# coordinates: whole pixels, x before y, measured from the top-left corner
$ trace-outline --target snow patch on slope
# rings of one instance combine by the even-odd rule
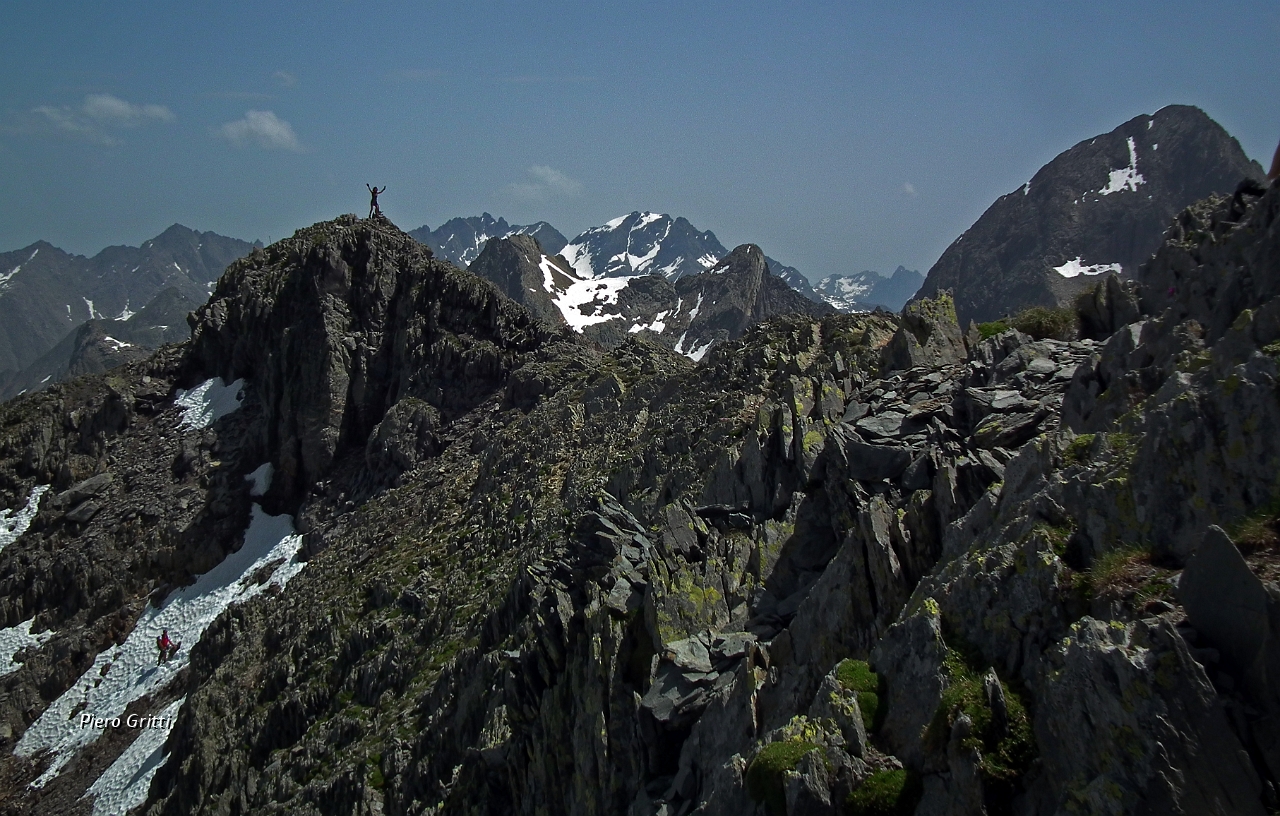
[[[1108,185],[1098,191],[1102,195],[1108,195],[1126,190],[1136,191],[1138,185],[1145,183],[1144,177],[1137,172],[1137,161],[1135,140],[1130,136],[1127,140],[1130,160],[1128,166],[1110,172]]]
[[[1077,257],[1060,266],[1053,267],[1054,271],[1066,278],[1072,278],[1082,275],[1091,276],[1113,272],[1119,274],[1123,271],[1119,263],[1090,265],[1084,264],[1081,258]]]
[[[35,619],[32,619],[13,627],[0,629],[0,676],[6,675],[17,670],[22,664],[14,660],[17,654],[28,647],[41,645],[49,640],[55,634],[51,630],[33,635],[31,631]]]
[[[164,747],[174,719],[185,700],[185,696],[172,703],[155,717],[163,724],[142,728],[140,735],[87,790],[82,799],[94,795],[92,816],[112,816],[127,813],[144,802],[155,774],[167,758]]]
[[[183,413],[180,427],[203,429],[222,417],[238,409],[241,391],[244,385],[244,379],[238,379],[230,384],[226,384],[218,377],[204,381],[190,390],[179,389],[175,404],[183,409]]]
[[[37,512],[40,499],[49,488],[48,484],[34,487],[24,507],[16,512],[10,509],[0,510],[0,551],[12,543],[26,531]]]
[[[604,307],[617,304],[619,294],[636,276],[582,280],[574,281],[567,289],[560,292],[553,292],[553,302],[564,317],[568,325],[576,331],[580,332],[587,326],[622,317],[616,313],[609,314],[604,312]]]
[[[93,665],[32,724],[14,749],[16,754],[29,758],[45,750],[52,752],[51,765],[30,786],[39,789],[55,778],[79,750],[97,740],[106,731],[101,722],[123,717],[129,705],[169,684],[188,664],[191,650],[208,626],[231,604],[246,601],[274,585],[282,588],[306,566],[295,558],[302,541],[288,515],[269,516],[255,503],[242,546],[191,585],[173,592],[159,609],[149,605],[124,643],[99,653]],[[184,646],[171,660],[157,665],[155,638],[165,629]],[[269,570],[270,578],[263,580],[257,573]]]
[[[644,330],[660,333],[665,330],[665,320],[670,313],[669,311],[663,311],[656,314],[652,324],[638,324],[634,325],[628,329],[628,333],[638,333]]]

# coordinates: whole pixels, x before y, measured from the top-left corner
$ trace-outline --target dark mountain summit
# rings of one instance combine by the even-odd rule
[[[555,325],[566,325],[566,319],[553,297],[562,296],[576,280],[576,275],[563,259],[554,257],[554,251],[544,248],[535,237],[524,234],[515,234],[488,240],[479,255],[469,266],[469,271],[495,284],[504,295],[527,308],[539,319]]]
[[[1231,193],[1244,178],[1263,180],[1261,167],[1246,157],[1237,141],[1197,107],[1169,106],[1152,115],[1138,116],[1109,133],[1079,143],[1040,169],[1027,185],[998,199],[968,231],[954,241],[930,270],[917,298],[932,297],[942,290],[952,290],[961,322],[993,320],[1027,307],[1069,305],[1075,294],[1092,284],[1092,276],[1114,272],[1131,277],[1158,247],[1167,225],[1181,209],[1213,193]]]
[[[949,814],[1170,813],[1266,815],[1280,777],[1278,492],[1280,395],[1280,186],[1197,202],[1177,215],[1153,258],[1130,280],[1102,279],[1077,302],[1088,336],[1069,340],[1006,331],[982,340],[962,334],[950,296],[916,300],[900,314],[795,314],[814,305],[769,273],[760,248],[744,244],[699,275],[573,279],[563,289],[617,285],[615,302],[583,299],[576,319],[621,325],[622,292],[641,282],[656,301],[669,289],[689,335],[723,337],[693,362],[667,345],[665,324],[604,345],[542,320],[481,277],[456,268],[383,219],[322,222],[233,263],[192,321],[192,338],[139,361],[0,403],[0,810],[15,814],[620,814]],[[533,239],[490,241],[494,274],[512,286],[537,281],[503,269],[513,252],[539,270],[548,257]],[[159,662],[154,638],[168,629],[184,649]]]

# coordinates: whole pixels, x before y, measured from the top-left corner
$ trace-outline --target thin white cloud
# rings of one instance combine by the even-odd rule
[[[571,197],[580,194],[584,188],[582,184],[550,166],[534,165],[527,169],[529,180],[508,185],[508,191],[516,197],[537,200],[544,200],[555,197]]]
[[[302,147],[290,124],[277,116],[271,111],[259,111],[251,110],[246,112],[244,118],[223,124],[215,133],[238,147],[255,146],[266,149],[279,149],[300,152]]]
[[[89,94],[79,107],[42,105],[35,108],[31,111],[47,126],[92,142],[105,145],[118,145],[120,141],[108,132],[107,128],[131,128],[152,123],[165,123],[174,121],[176,117],[167,107],[156,104],[135,104],[109,94]]]
[[[908,195],[912,197],[917,197],[918,194],[916,189],[913,184],[909,182],[905,182],[903,185],[903,191]]]
[[[128,127],[134,127],[147,122],[172,122],[175,118],[174,114],[165,106],[154,104],[136,105],[109,94],[92,94],[86,97],[82,109],[85,115],[98,122]]]
[[[281,86],[287,88],[294,87],[297,83],[297,77],[293,74],[287,71],[281,70],[277,70],[272,74],[272,78]]]

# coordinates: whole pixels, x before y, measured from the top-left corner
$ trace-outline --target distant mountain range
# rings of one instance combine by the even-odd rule
[[[820,280],[814,289],[819,297],[838,311],[847,313],[868,311],[881,307],[897,313],[923,284],[924,278],[919,272],[899,266],[889,278],[875,271],[864,271],[855,275],[830,275]]]
[[[1238,142],[1199,108],[1177,105],[1131,119],[1110,132],[1078,143],[1041,168],[1028,183],[994,202],[972,227],[954,241],[931,269],[916,297],[932,297],[942,290],[951,290],[961,322],[992,320],[1030,306],[1065,306],[1098,276],[1113,273],[1131,276],[1151,257],[1175,216],[1187,206],[1214,193],[1231,194],[1243,179],[1263,180],[1262,168],[1246,156]]]
[[[700,231],[684,218],[648,212],[634,212],[583,232],[571,241],[546,221],[520,226],[489,214],[449,220],[434,230],[424,225],[408,234],[459,267],[473,267],[491,242],[499,240],[489,257],[473,269],[546,320],[570,325],[603,342],[614,343],[643,330],[698,358],[718,339],[735,338],[748,323],[787,310],[818,314],[827,311],[869,311],[879,305],[896,311],[918,286],[919,276],[900,269],[891,280],[870,272],[825,277],[818,292],[800,271],[766,256],[755,247],[729,262],[731,254],[710,231]],[[111,246],[91,258],[69,254],[43,241],[0,256],[0,400],[140,358],[159,345],[187,339],[186,314],[204,303],[227,265],[261,245],[174,225],[140,247]],[[763,277],[756,281],[756,254],[763,258]],[[714,270],[719,277],[680,283]],[[537,284],[533,286],[510,287],[515,279]]]
[[[168,337],[181,340],[186,337],[185,314],[174,332],[154,331],[130,319],[136,315],[164,315],[163,320],[173,322],[169,316],[176,302],[199,305],[206,301],[214,284],[230,262],[249,253],[254,244],[209,232],[198,232],[176,224],[139,247],[110,246],[91,258],[69,254],[42,240],[16,251],[0,253],[0,399],[39,384],[47,375],[72,370],[71,357],[45,358],[55,348],[67,351],[76,347],[75,334],[86,321],[104,321],[101,326],[129,321],[130,327],[114,326],[104,330],[109,338],[128,333],[138,341]],[[161,293],[167,293],[154,309],[148,308]]]
[[[509,225],[503,217],[495,219],[487,212],[479,216],[453,218],[434,230],[425,225],[408,233],[418,241],[430,247],[437,256],[444,258],[464,269],[477,258],[487,242],[493,238],[503,238],[518,234],[533,235],[548,252],[559,253],[568,242],[560,232],[543,220],[527,226]]]
[[[806,298],[770,272],[764,255],[756,245],[742,245],[705,270],[668,279],[658,274],[592,276],[590,265],[574,265],[562,254],[548,254],[532,236],[517,234],[490,241],[468,271],[495,283],[504,294],[533,311],[544,322],[567,326],[607,346],[616,346],[632,335],[644,334],[698,361],[715,342],[737,338],[750,326],[776,315],[797,313],[819,315],[835,312],[829,305]]]
[[[545,221],[526,226],[512,225],[489,214],[452,219],[435,230],[425,225],[408,233],[430,247],[438,255],[466,268],[479,256],[488,240],[523,234],[534,236],[548,256],[561,255],[580,280],[654,274],[671,282],[709,270],[730,253],[711,231],[700,231],[685,218],[658,213],[637,211],[586,230],[570,241]],[[862,272],[855,275],[832,275],[823,279],[824,290],[819,292],[799,270],[766,256],[767,270],[809,300],[827,304],[842,312],[866,312],[880,306],[897,312],[916,291],[924,277],[900,267],[891,279],[874,272]]]

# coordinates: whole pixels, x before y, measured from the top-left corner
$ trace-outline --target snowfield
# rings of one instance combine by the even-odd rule
[[[0,510],[0,550],[16,540],[26,531],[37,512],[40,499],[49,488],[49,485],[41,485],[34,487],[25,506],[16,512],[10,509]]]
[[[1060,266],[1053,267],[1054,271],[1066,278],[1072,278],[1082,275],[1091,276],[1113,272],[1117,274],[1122,274],[1122,267],[1119,263],[1090,265],[1085,265],[1080,256]]]
[[[148,606],[124,644],[102,651],[91,668],[35,721],[15,747],[15,754],[29,758],[48,750],[52,753],[50,765],[31,787],[40,788],[56,777],[78,751],[97,740],[115,717],[123,723],[128,705],[163,688],[187,665],[191,649],[209,625],[230,605],[249,600],[273,585],[282,588],[306,566],[295,559],[302,542],[289,515],[269,516],[255,503],[242,547],[190,585],[170,594],[161,607]],[[156,639],[165,628],[183,646],[170,661],[157,665]],[[261,467],[250,476],[255,488],[267,489],[268,474]],[[149,762],[156,749],[142,746],[131,757]],[[147,739],[158,739],[162,745],[168,729],[147,729]],[[128,773],[130,779],[141,771],[139,766]],[[98,781],[116,791],[115,783]]]
[[[241,392],[244,385],[244,379],[239,379],[228,385],[220,377],[207,380],[189,390],[179,389],[175,404],[184,409],[180,427],[202,429],[207,427],[218,419],[238,409]]]
[[[158,726],[145,726],[140,729],[140,735],[87,790],[83,798],[94,796],[92,816],[119,816],[142,804],[145,800],[153,777],[167,758],[163,748],[178,712],[185,700],[185,696],[170,704],[157,715],[156,719],[169,723],[168,727]]]
[[[33,618],[16,626],[0,630],[0,676],[8,674],[20,668],[22,664],[14,659],[19,652],[26,648],[43,644],[54,634],[51,630],[33,635],[31,631],[34,622]]]

